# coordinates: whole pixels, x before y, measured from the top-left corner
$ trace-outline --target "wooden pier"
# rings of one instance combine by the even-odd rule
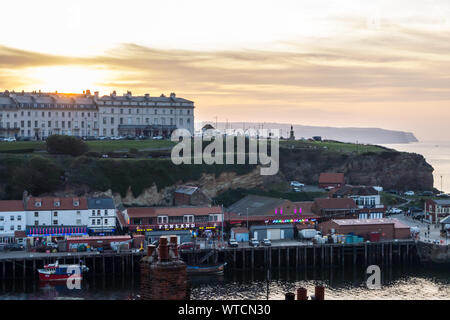
[[[227,268],[237,270],[248,270],[282,268],[304,269],[309,267],[318,268],[326,268],[345,267],[362,265],[367,266],[375,264],[381,266],[387,266],[397,264],[406,264],[418,261],[416,245],[415,241],[388,241],[384,242],[378,242],[351,244],[325,244],[305,245],[301,244],[285,246],[225,248],[221,249],[203,249],[191,251],[181,251],[180,256],[188,265],[227,263]],[[53,263],[58,259],[61,264],[77,264],[82,260],[89,268],[91,274],[118,274],[139,272],[139,263],[145,252],[118,252],[95,253],[91,252],[79,253],[62,253],[40,254],[26,253],[16,256],[0,255],[0,278],[24,278],[36,275],[36,270],[49,263]]]

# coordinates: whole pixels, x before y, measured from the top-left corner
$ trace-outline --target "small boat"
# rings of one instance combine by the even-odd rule
[[[202,265],[192,266],[188,265],[187,268],[187,273],[190,274],[216,274],[223,273],[226,263],[222,263],[224,264],[212,265]]]
[[[52,281],[67,280],[68,278],[75,279],[82,279],[84,273],[88,272],[89,268],[81,262],[78,264],[67,264],[59,265],[58,259],[54,264],[50,264],[44,265],[43,269],[38,269],[39,279],[42,281]],[[75,272],[77,267],[79,268],[79,272]]]

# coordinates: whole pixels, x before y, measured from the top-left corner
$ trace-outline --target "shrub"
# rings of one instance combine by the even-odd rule
[[[76,137],[61,135],[52,135],[47,138],[46,143],[47,152],[51,154],[66,154],[74,156],[79,156],[83,154],[88,151],[88,147],[86,143],[82,140]]]

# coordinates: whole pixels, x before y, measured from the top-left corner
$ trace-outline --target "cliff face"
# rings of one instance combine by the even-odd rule
[[[173,204],[173,192],[177,186],[184,184],[189,184],[199,186],[205,194],[211,198],[215,197],[219,194],[229,189],[246,188],[268,188],[275,183],[279,184],[286,181],[284,177],[280,174],[273,176],[261,176],[259,167],[247,174],[239,175],[233,172],[224,172],[217,177],[213,174],[203,174],[199,180],[182,183],[181,181],[175,185],[158,190],[156,185],[146,189],[135,198],[130,188],[124,198],[118,193],[114,193],[110,190],[103,192],[94,192],[89,194],[95,196],[110,196],[114,197],[116,203],[121,203],[128,206],[165,206]]]
[[[417,154],[396,152],[390,152],[358,154],[341,154],[322,151],[296,150],[283,150],[283,156],[280,160],[280,169],[288,180],[297,180],[309,184],[317,184],[319,176],[321,172],[344,172],[347,184],[381,186],[387,189],[392,189],[405,190],[409,189],[416,190],[431,190],[433,187],[433,170],[432,166],[428,164],[423,156]]]

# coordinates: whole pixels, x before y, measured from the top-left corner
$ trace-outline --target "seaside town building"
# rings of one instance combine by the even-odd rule
[[[321,173],[319,177],[319,187],[322,188],[338,188],[342,187],[345,183],[345,180],[344,173]]]
[[[145,234],[146,238],[149,243],[158,239],[162,236],[176,235],[179,243],[187,242],[191,241],[193,236],[199,237],[214,233],[218,236],[224,223],[223,218],[222,208],[218,206],[178,206],[176,207],[133,207],[127,208],[123,211],[123,215],[128,227],[128,232],[135,232]]]
[[[361,237],[365,240],[375,241],[399,239],[407,239],[411,238],[411,234],[410,227],[402,223],[396,219],[388,219],[334,219],[320,223],[319,228],[323,235],[332,234],[353,234]]]
[[[241,226],[249,229],[251,238],[259,240],[268,239],[273,240],[294,239],[296,230],[306,228],[314,228],[315,223],[319,216],[311,212],[312,202],[292,202],[291,200],[254,195],[248,195],[232,205],[227,209],[226,218],[230,226],[235,227]]]
[[[450,215],[450,200],[437,200],[429,199],[425,201],[425,206],[424,210],[425,214],[425,219],[432,223],[438,223],[443,219]]]
[[[82,137],[145,136],[169,136],[174,129],[181,128],[194,132],[194,102],[178,97],[173,92],[168,97],[164,95],[157,97],[146,94],[142,96],[135,96],[129,91],[122,96],[117,95],[115,91],[108,96],[99,96],[98,91],[92,95],[88,89],[82,94],[44,93],[38,92],[22,92],[18,93],[6,91],[0,94],[0,137],[25,137],[33,139],[44,139],[53,134],[58,134]]]
[[[332,189],[329,194],[330,198],[349,198],[354,200],[359,209],[358,212],[358,219],[382,219],[385,215],[385,206],[381,202],[381,197],[378,191],[374,187],[346,185],[342,187],[337,189]]]
[[[211,204],[212,200],[198,187],[194,186],[181,186],[175,189],[173,196],[174,196],[174,206],[190,205],[192,206],[207,205]]]
[[[63,239],[68,236],[79,235],[79,236],[93,234],[104,235],[114,233],[116,228],[116,211],[113,200],[108,198],[66,197],[30,197],[26,196],[23,200],[0,200],[0,243],[21,242],[24,237],[30,238],[30,244],[36,239],[45,239],[48,241],[55,239]]]

